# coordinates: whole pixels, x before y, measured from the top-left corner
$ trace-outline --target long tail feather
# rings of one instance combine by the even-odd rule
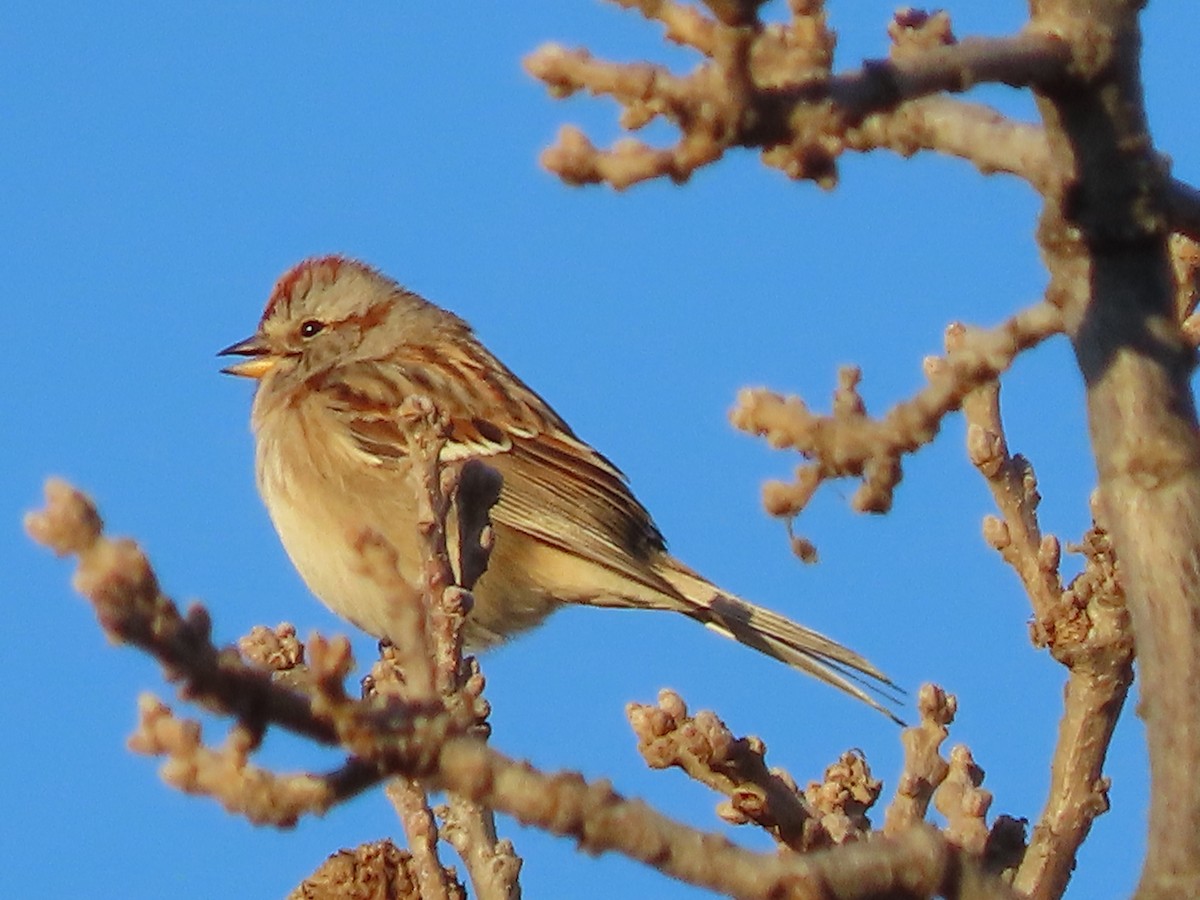
[[[820,633],[793,622],[784,616],[721,591],[704,578],[669,556],[658,573],[671,584],[688,603],[681,611],[717,632],[813,676],[850,694],[902,725],[903,721],[878,698],[897,705],[903,691],[867,659]]]

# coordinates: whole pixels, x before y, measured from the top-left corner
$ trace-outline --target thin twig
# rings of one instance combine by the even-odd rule
[[[428,805],[425,792],[418,784],[404,777],[397,777],[389,780],[384,791],[393,804],[403,825],[419,891],[422,900],[449,900],[451,893],[451,883],[456,881],[454,875],[443,866],[437,852],[438,833],[433,814]]]
[[[1036,511],[1040,498],[1032,465],[1021,456],[1010,454],[1001,418],[999,383],[991,382],[974,391],[964,402],[969,456],[990,487],[1000,516],[985,519],[985,537],[1018,575],[1034,609],[1033,639],[1069,669],[1046,802],[1014,880],[1014,887],[1031,898],[1057,898],[1066,887],[1078,853],[1096,817],[1107,810],[1107,782],[1101,773],[1111,739],[1133,677],[1133,643],[1116,561],[1104,530],[1094,525],[1081,548],[1086,560],[1083,572],[1064,589],[1060,574],[1061,548],[1056,538],[1042,534]],[[966,338],[962,328],[948,330],[948,348]]]

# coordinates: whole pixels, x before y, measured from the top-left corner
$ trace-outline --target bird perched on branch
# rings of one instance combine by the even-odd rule
[[[722,590],[668,554],[661,534],[614,464],[575,435],[563,418],[480,343],[464,320],[414,294],[366,264],[334,255],[302,261],[277,282],[254,335],[220,352],[246,358],[223,371],[257,380],[252,412],[258,487],[286,550],[307,585],[329,608],[375,636],[388,637],[391,591],[375,583],[359,566],[353,540],[369,528],[386,538],[396,550],[400,572],[409,576],[415,600],[420,594],[420,534],[407,454],[410,418],[397,415],[405,397],[426,396],[448,422],[449,434],[440,457],[446,465],[478,458],[504,478],[499,499],[491,511],[495,541],[486,572],[478,579],[464,634],[468,647],[483,648],[533,626],[567,604],[674,611],[837,687],[895,718],[876,698],[895,686],[865,658],[819,633]]]

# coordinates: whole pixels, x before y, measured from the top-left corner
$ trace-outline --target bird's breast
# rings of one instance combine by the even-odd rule
[[[349,436],[343,441],[321,417],[296,408],[276,411],[287,417],[281,422],[269,417],[257,430],[256,471],[259,490],[288,556],[311,591],[332,610],[375,636],[389,637],[397,621],[396,604],[420,601],[420,549],[414,489],[405,466],[382,471],[358,458]],[[382,536],[396,553],[399,579],[380,579],[371,575],[361,550],[365,538],[372,534]]]

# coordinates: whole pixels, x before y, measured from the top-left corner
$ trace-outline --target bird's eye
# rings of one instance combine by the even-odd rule
[[[325,323],[314,319],[310,319],[302,323],[299,330],[300,335],[304,338],[312,338],[325,328]]]

